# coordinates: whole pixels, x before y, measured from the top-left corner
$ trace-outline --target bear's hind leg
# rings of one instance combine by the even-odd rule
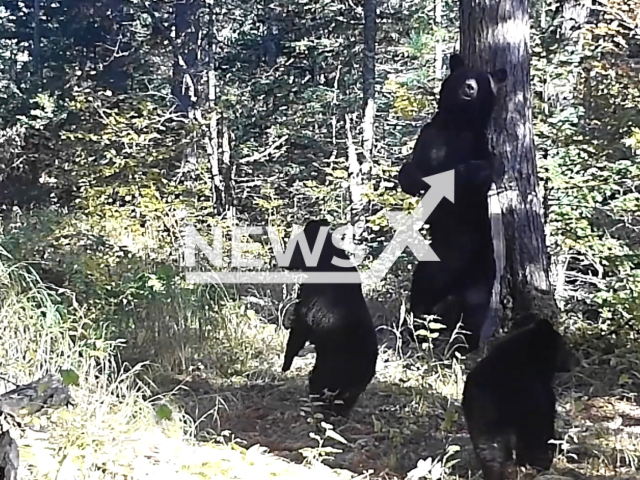
[[[471,434],[471,440],[485,480],[504,480],[506,477],[507,466],[512,457],[512,446],[508,435],[492,436],[482,435],[476,436]]]
[[[551,467],[555,448],[553,444],[549,443],[555,436],[554,426],[555,408],[555,399],[551,399],[553,402],[547,400],[545,405],[540,405],[538,411],[528,410],[520,421],[516,431],[516,463],[520,466],[528,465],[533,468],[539,471],[548,471]]]
[[[469,332],[466,336],[468,349],[468,353],[478,349],[480,342],[480,336],[490,308],[493,284],[483,280],[469,285],[465,288],[462,294],[462,323],[463,329]]]
[[[422,318],[427,315],[434,315],[447,314],[447,312],[440,312],[437,308],[446,300],[451,296],[455,279],[454,272],[444,264],[441,260],[440,262],[418,262],[413,274],[410,294],[409,298],[410,310],[413,315],[414,319]]]

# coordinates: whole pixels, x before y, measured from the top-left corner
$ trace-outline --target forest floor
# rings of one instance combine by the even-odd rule
[[[462,369],[455,366],[455,362],[445,362],[420,369],[387,350],[381,355],[376,378],[363,395],[349,419],[333,418],[329,424],[315,418],[305,394],[307,376],[313,365],[315,355],[308,347],[305,356],[296,358],[291,374],[279,381],[242,381],[231,384],[219,384],[205,378],[166,378],[166,385],[179,395],[189,415],[199,420],[199,431],[229,431],[245,449],[260,444],[273,454],[299,464],[325,464],[342,472],[346,470],[364,479],[439,478],[470,478],[478,473],[460,406],[464,378]],[[600,366],[588,365],[561,380],[558,425],[565,438],[554,464],[553,474],[575,479],[619,479],[640,478],[636,473],[640,456],[640,406],[636,399],[619,391],[619,395],[603,394],[615,390],[606,386],[606,379],[619,380],[612,370],[604,376]],[[591,383],[589,379],[596,371],[601,381]],[[418,461],[430,459],[430,463],[416,469]],[[523,472],[520,478],[534,477],[530,472]],[[337,439],[331,431],[340,434]]]
[[[348,419],[321,419],[306,399],[307,376],[314,363],[313,347],[306,346],[288,374],[280,373],[283,349],[271,351],[260,361],[264,368],[224,379],[202,368],[192,368],[190,374],[183,375],[140,367],[109,379],[98,370],[82,372],[84,381],[72,390],[76,406],[40,414],[25,421],[25,428],[13,430],[20,448],[21,464],[19,478],[45,480],[174,478],[259,479],[265,478],[354,479],[480,479],[461,411],[460,400],[466,373],[476,358],[445,360],[429,349],[415,350],[397,347],[393,334],[384,333],[376,377],[366,390]],[[640,457],[640,405],[637,399],[640,356],[636,342],[628,346],[593,353],[586,347],[577,350],[583,362],[576,371],[558,377],[559,402],[557,427],[564,439],[553,467],[554,475],[570,478],[607,480],[640,478],[637,473]],[[287,331],[256,318],[252,328],[259,343],[269,336],[283,347]],[[172,418],[159,420],[157,407],[162,404],[171,406]],[[521,472],[520,478],[532,478],[531,472]]]

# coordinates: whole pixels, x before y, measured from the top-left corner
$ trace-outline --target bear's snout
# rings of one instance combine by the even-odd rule
[[[461,91],[461,96],[466,100],[473,100],[476,96],[478,91],[478,87],[477,82],[473,79],[467,79],[463,85]]]

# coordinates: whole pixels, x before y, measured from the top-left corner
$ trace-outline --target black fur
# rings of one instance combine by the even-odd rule
[[[440,313],[437,308],[446,298],[457,298],[463,318],[463,325],[470,335],[467,341],[470,351],[477,348],[482,327],[487,317],[496,271],[487,196],[492,182],[500,179],[504,170],[503,164],[495,159],[489,148],[487,130],[495,104],[495,87],[506,80],[506,71],[502,69],[490,73],[465,67],[464,62],[458,54],[450,57],[450,75],[443,81],[438,102],[438,110],[430,122],[423,127],[416,142],[411,159],[400,169],[398,179],[403,192],[413,196],[421,196],[429,187],[421,178],[455,169],[455,204],[443,198],[428,220],[433,248],[440,262],[418,262],[413,277],[410,299],[410,309],[415,317]]]
[[[516,463],[544,471],[550,468],[555,447],[548,442],[556,437],[554,429],[556,398],[553,388],[554,373],[571,371],[578,363],[577,358],[568,348],[563,338],[547,320],[540,319],[498,341],[490,353],[473,368],[466,379],[462,404],[465,418],[475,453],[480,463],[485,480],[504,480],[507,465],[513,460],[513,449],[516,453]]]
[[[360,284],[318,284],[302,283],[291,322],[283,367],[283,373],[289,370],[295,357],[307,341],[315,346],[316,362],[309,379],[309,395],[320,397],[331,412],[347,416],[374,376],[378,352],[376,333]],[[333,257],[348,259],[346,252],[332,244],[330,230],[326,237],[317,267],[306,267],[298,245],[295,249],[289,267],[296,270],[320,272],[358,272],[354,266],[344,267],[334,266],[331,261]],[[312,252],[321,226],[329,227],[328,222],[315,220],[305,226],[304,233]],[[325,391],[337,393],[333,396],[325,395]]]

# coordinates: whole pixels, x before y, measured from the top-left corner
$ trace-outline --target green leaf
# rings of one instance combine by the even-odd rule
[[[78,373],[71,369],[62,369],[60,372],[64,385],[69,386],[71,385],[76,386],[79,384],[79,377]]]
[[[159,420],[170,420],[172,417],[172,410],[167,404],[163,403],[163,404],[158,405],[155,410],[157,416]]]

